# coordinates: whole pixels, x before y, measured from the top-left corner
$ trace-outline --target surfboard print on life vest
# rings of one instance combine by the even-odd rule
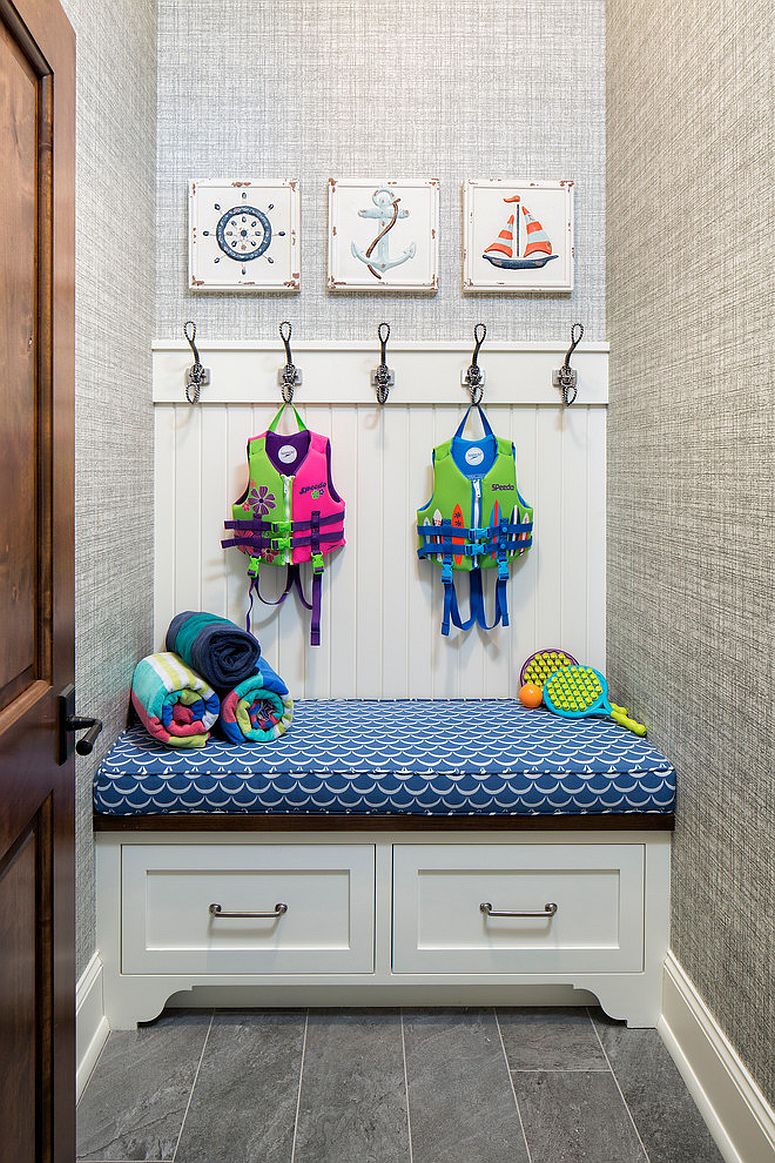
[[[500,518],[499,501],[495,500],[492,512],[491,524],[494,529],[497,529]],[[493,560],[497,560],[497,552],[495,549],[491,555]]]
[[[451,523],[454,528],[461,529],[465,528],[465,521],[461,507],[458,503],[454,509],[452,514]],[[465,545],[466,541],[466,537],[456,537],[452,536],[452,545]],[[454,560],[455,564],[459,565],[463,562],[463,555],[454,554]]]
[[[433,526],[441,526],[442,522],[442,515],[440,509],[436,508],[433,514]],[[443,534],[433,539],[435,543],[443,542]],[[436,561],[443,562],[443,554],[437,554]]]

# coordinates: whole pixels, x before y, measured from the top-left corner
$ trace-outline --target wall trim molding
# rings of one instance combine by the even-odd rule
[[[304,379],[295,396],[300,405],[350,404],[377,407],[370,374],[380,360],[376,338],[372,341],[300,341],[293,344],[294,363],[301,369]],[[275,341],[203,341],[198,344],[202,363],[211,370],[211,383],[202,389],[201,404],[241,404],[279,402],[278,372],[286,360],[279,338]],[[561,366],[568,344],[564,341],[556,343],[538,342],[485,343],[478,362],[486,375],[484,398],[486,404],[562,406],[559,389],[552,386],[552,371]],[[397,380],[389,401],[405,405],[464,404],[466,399],[460,376],[470,364],[473,341],[390,342],[386,356]],[[191,350],[184,339],[171,339],[153,344],[153,399],[155,404],[185,403],[185,372],[192,362]],[[578,406],[608,404],[608,343],[580,343],[571,361],[578,374]]]
[[[664,966],[662,1014],[658,1023],[658,1030],[704,1119],[726,1163],[767,1163],[775,1160],[775,1113],[674,954],[669,950]]]
[[[99,954],[96,950],[76,985],[76,1102],[80,1098],[107,1039],[109,1027],[104,1008],[103,979],[103,965]]]

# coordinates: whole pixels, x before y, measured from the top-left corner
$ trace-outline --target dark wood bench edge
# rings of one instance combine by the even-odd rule
[[[160,831],[171,832],[318,831],[452,830],[457,829],[530,831],[534,830],[593,831],[627,830],[672,831],[675,826],[674,814],[647,813],[597,814],[558,816],[437,816],[390,814],[359,815],[313,814],[190,814],[115,816],[93,813],[94,832],[141,831],[145,832]]]

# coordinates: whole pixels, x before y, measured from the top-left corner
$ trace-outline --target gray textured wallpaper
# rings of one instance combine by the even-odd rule
[[[97,761],[125,724],[128,686],[136,660],[150,648],[152,615],[153,439],[150,370],[154,293],[155,64],[156,20],[154,0],[63,0],[77,35],[76,499],[76,670],[79,712],[101,717],[106,725],[92,758],[77,760],[77,972],[81,974],[95,949],[93,846],[91,820],[91,778]]]
[[[270,338],[286,315],[297,321],[300,337],[371,338],[381,318],[391,319],[395,335],[410,339],[466,337],[477,319],[487,319],[499,339],[564,339],[572,320],[583,319],[589,338],[604,339],[604,115],[603,0],[458,0],[397,0],[388,7],[357,0],[232,0],[226,5],[209,0],[159,0],[158,282],[157,336],[177,336],[189,315],[200,321],[203,338]],[[324,290],[326,178],[385,175],[441,178],[441,288],[435,298],[370,295],[333,297]],[[499,177],[576,180],[576,289],[571,297],[461,297],[461,184],[466,177]],[[302,290],[299,296],[192,295],[187,289],[187,183],[190,178],[241,176],[302,178]]]
[[[609,410],[608,664],[618,699],[651,724],[651,736],[675,762],[679,773],[679,800],[674,851],[672,944],[677,956],[767,1095],[775,1100],[773,957],[775,953],[775,742],[775,558],[775,385],[773,375],[773,71],[775,44],[770,0],[741,0],[737,5],[663,0],[648,4],[609,0],[607,35],[608,167],[608,327],[611,344],[611,404]]]

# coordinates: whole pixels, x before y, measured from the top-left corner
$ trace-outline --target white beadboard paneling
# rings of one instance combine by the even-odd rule
[[[323,585],[330,598],[322,631],[324,642],[335,638],[335,645],[330,654],[330,697],[345,697],[353,691],[356,666],[356,635],[348,630],[357,617],[356,594],[358,556],[356,552],[357,540],[353,532],[355,528],[349,515],[345,518],[347,546],[329,558]],[[335,488],[346,500],[349,514],[355,511],[358,464],[358,411],[353,408],[331,408],[331,435],[333,451],[332,472]],[[343,448],[351,451],[348,455],[340,456],[337,451]]]
[[[434,626],[437,614],[433,599],[434,595],[430,566],[418,560],[416,554],[417,540],[414,530],[414,515],[411,508],[407,514],[406,568],[408,581],[408,591],[404,635],[408,671],[409,643],[412,643],[411,683],[407,682],[407,690],[418,689],[428,693],[433,691],[433,667],[432,650],[439,628]],[[407,473],[408,492],[415,510],[424,505],[431,495],[432,477],[428,449],[434,445],[434,409],[430,406],[419,406],[412,409],[408,416]]]
[[[562,410],[539,410],[536,416],[536,485],[532,502],[534,509],[534,544],[529,554],[521,559],[520,565],[526,567],[528,558],[535,552],[536,583],[533,590],[537,607],[536,620],[537,641],[549,645],[563,645],[562,606],[561,598],[564,585],[573,584],[571,575],[563,576],[563,536],[567,526],[563,519],[563,493],[573,488],[573,483],[563,481],[563,435],[569,419]]]
[[[229,495],[230,475],[228,436],[228,414],[226,409],[202,410],[200,460],[206,461],[208,485],[201,493],[201,509],[200,536],[223,521],[223,498]],[[227,605],[227,580],[220,557],[205,551],[202,542],[201,559],[201,605],[203,609],[214,609],[225,610]]]
[[[389,642],[384,641],[385,628],[383,620],[384,593],[396,576],[392,567],[389,547],[385,547],[382,484],[383,454],[383,426],[385,419],[376,408],[358,416],[357,438],[358,442],[356,492],[345,500],[351,506],[348,524],[352,532],[352,545],[356,558],[356,587],[353,604],[355,617],[335,632],[347,634],[355,630],[356,646],[355,688],[363,698],[380,698],[382,693],[382,659],[386,651],[393,655],[394,631]]]
[[[382,409],[379,415],[381,431],[381,450],[382,552],[381,573],[386,572],[386,559],[396,558],[400,568],[390,569],[391,583],[381,590],[383,624],[387,632],[382,647],[382,668],[381,695],[386,698],[403,697],[408,685],[408,625],[407,612],[410,596],[414,589],[410,573],[412,550],[412,501],[407,474],[408,432],[411,416],[410,409],[403,407],[396,417]]]
[[[154,457],[155,533],[154,556],[155,566],[154,589],[154,642],[158,650],[162,648],[167,627],[172,616],[168,611],[177,612],[175,590],[175,570],[176,554],[174,549],[176,488],[175,467],[177,442],[175,430],[176,409],[155,407],[154,412]]]
[[[452,435],[464,412],[442,376],[426,384],[423,402],[405,403],[396,391],[382,410],[373,403],[332,402],[321,395],[300,409],[308,426],[332,436],[334,483],[347,502],[346,546],[330,559],[324,576],[322,645],[309,648],[309,615],[292,595],[281,608],[255,603],[252,624],[268,661],[279,670],[297,697],[495,697],[515,694],[517,670],[526,655],[542,645],[562,645],[595,665],[604,665],[605,406],[580,403],[569,409],[543,404],[542,386],[527,375],[522,380],[521,403],[492,403],[487,412],[496,432],[516,442],[519,489],[536,510],[535,547],[513,566],[509,585],[510,627],[441,636],[442,589],[436,564],[416,560],[415,511],[431,494],[430,449]],[[156,638],[159,646],[172,614],[184,608],[207,608],[243,623],[247,606],[245,558],[235,550],[222,551],[223,521],[247,481],[246,445],[249,438],[267,427],[278,401],[247,403],[242,392],[234,400],[197,407],[167,401],[157,384],[156,425]],[[261,589],[267,598],[278,595],[285,571],[264,568]],[[597,352],[595,373],[605,397],[605,352]],[[485,579],[488,616],[494,606],[494,578],[489,570]],[[462,609],[468,609],[468,581],[461,573],[458,584]],[[319,378],[315,352],[309,353],[310,380]]]
[[[561,631],[563,644],[575,657],[587,658],[587,571],[577,569],[586,556],[588,489],[588,427],[589,409],[576,412],[572,406],[563,416],[561,477],[562,491],[560,512],[562,524],[561,546],[562,556],[560,585]],[[605,485],[602,480],[598,487]]]
[[[176,451],[173,481],[174,503],[173,541],[175,556],[175,578],[174,593],[176,610],[201,610],[201,588],[203,552],[201,519],[202,491],[210,486],[210,467],[207,461],[206,473],[202,455],[202,409],[176,409],[175,429]]]
[[[603,409],[589,409],[588,420],[587,526],[588,535],[600,549],[593,554],[588,552],[585,559],[587,576],[586,647],[586,656],[591,664],[605,671],[606,663],[606,535],[607,523],[606,508],[607,470],[606,443],[606,415]]]

